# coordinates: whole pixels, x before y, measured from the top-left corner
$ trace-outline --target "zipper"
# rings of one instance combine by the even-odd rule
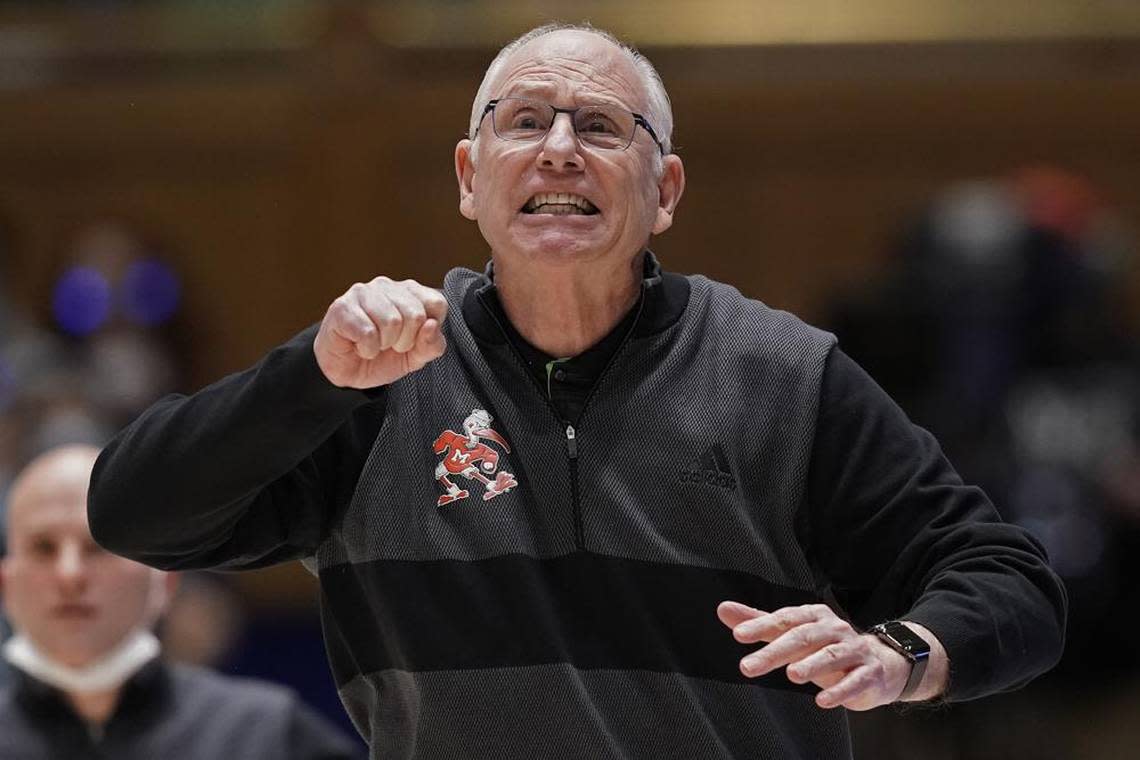
[[[549,390],[550,375],[557,360],[546,365],[548,386],[545,390],[539,381],[535,378],[518,350],[508,336],[506,341],[510,355],[524,375],[529,377],[555,419],[565,424],[564,433],[566,437],[572,506],[572,518],[575,536],[575,545],[578,550],[584,549],[584,529],[582,521],[579,488],[577,431],[569,422],[562,420],[560,412],[551,400]],[[481,301],[481,306],[496,324],[502,334],[507,337],[508,333],[492,309],[486,305],[481,291],[475,296]]]
[[[569,458],[571,481],[572,511],[576,546],[578,550],[584,550],[585,539],[584,534],[584,528],[579,495],[577,435],[574,426],[568,423],[565,432],[567,440],[567,450]]]
[[[570,463],[571,489],[576,546],[579,551],[585,551],[584,522],[581,509],[579,491],[578,462],[578,433],[572,424],[567,423],[566,429],[567,447]],[[580,421],[594,394],[602,382],[613,363],[622,353],[640,321],[645,302],[644,285],[633,322],[605,366],[599,374],[584,401],[579,417]]]
[[[572,510],[576,547],[579,551],[585,549],[584,527],[580,501],[578,467],[578,434],[573,425],[563,420],[566,425],[565,432],[570,471]],[[629,329],[601,372],[584,400],[582,410],[583,415],[592,397],[616,358],[622,353],[641,319],[641,315],[644,309],[645,297],[643,284],[635,318]],[[540,390],[541,395],[542,386],[533,375],[513,342],[507,337],[506,342],[512,357],[525,376],[531,377],[532,381]],[[547,374],[547,391],[544,400],[557,419],[562,417],[550,398],[550,378],[554,364],[561,360],[555,360],[546,366]],[[482,307],[496,324],[503,335],[508,337],[508,333],[492,309],[487,306],[483,298],[483,294],[480,290],[476,295]]]

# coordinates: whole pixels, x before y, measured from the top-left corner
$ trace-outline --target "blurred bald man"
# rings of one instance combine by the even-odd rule
[[[18,671],[13,683],[0,694],[0,758],[80,760],[86,758],[192,760],[283,758],[334,760],[359,756],[351,743],[283,687],[224,677],[206,671],[164,662],[151,628],[166,608],[176,586],[176,577],[106,552],[92,540],[86,517],[87,484],[99,449],[85,446],[69,446],[51,450],[33,461],[18,476],[10,492],[7,531],[8,553],[0,563],[0,585],[4,606],[16,633],[3,647],[4,658]]]

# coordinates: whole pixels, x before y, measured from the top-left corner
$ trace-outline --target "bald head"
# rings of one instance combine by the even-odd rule
[[[8,499],[8,536],[15,535],[22,517],[36,509],[37,505],[52,504],[69,504],[76,508],[85,508],[88,485],[95,462],[100,452],[97,447],[86,445],[69,445],[50,450],[37,457],[22,470],[11,487]]]
[[[468,133],[470,140],[475,138],[481,115],[488,101],[492,98],[501,77],[511,58],[517,54],[526,55],[526,47],[536,40],[551,35],[569,36],[587,34],[602,38],[619,50],[628,60],[638,80],[643,100],[640,106],[658,131],[665,154],[672,151],[673,116],[670,99],[660,75],[650,61],[632,46],[605,30],[596,28],[586,24],[570,24],[552,23],[532,29],[504,46],[489,65],[473,102]]]
[[[161,572],[106,552],[94,542],[88,526],[86,504],[88,484],[99,450],[93,446],[69,445],[46,452],[31,462],[18,476],[9,493],[7,555],[0,559],[0,580],[3,588],[2,601],[14,628],[28,638],[40,652],[56,663],[74,667],[86,666],[108,653],[136,628],[150,626],[164,608],[173,587]]]

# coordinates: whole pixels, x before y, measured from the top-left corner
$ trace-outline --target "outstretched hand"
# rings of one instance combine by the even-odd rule
[[[737,602],[727,601],[718,605],[717,616],[731,630],[735,640],[745,644],[768,642],[766,646],[745,656],[740,663],[741,672],[747,677],[758,677],[785,666],[788,679],[797,684],[814,683],[822,689],[814,699],[821,708],[845,707],[852,710],[860,711],[891,703],[900,696],[910,675],[911,666],[907,659],[871,634],[861,634],[826,605],[818,604],[788,607],[771,612],[762,611]]]
[[[313,347],[320,370],[332,384],[342,387],[367,389],[389,384],[421,368],[444,353],[446,341],[442,333],[442,324],[447,312],[447,301],[440,292],[412,280],[394,281],[386,277],[378,277],[367,283],[356,283],[330,305],[317,333]]]

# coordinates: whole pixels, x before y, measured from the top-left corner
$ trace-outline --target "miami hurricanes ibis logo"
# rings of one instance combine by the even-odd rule
[[[457,476],[470,480],[477,480],[484,485],[483,499],[487,501],[513,489],[518,483],[513,474],[506,471],[499,471],[496,476],[500,453],[483,441],[495,442],[509,455],[510,448],[506,441],[491,429],[492,417],[486,410],[476,409],[462,421],[463,434],[446,429],[433,443],[433,453],[445,455],[435,468],[435,477],[447,492],[437,499],[437,507],[468,497],[470,492],[459,487],[452,479]]]

